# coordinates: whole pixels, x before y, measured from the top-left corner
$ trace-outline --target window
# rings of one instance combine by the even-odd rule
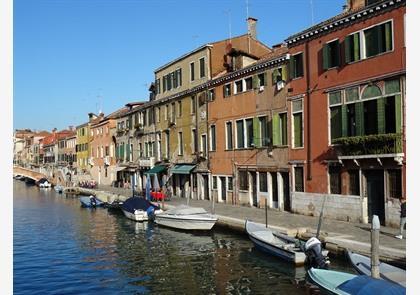
[[[285,112],[286,113],[281,113],[277,115],[273,115],[272,123],[273,129],[273,134],[272,138],[273,142],[273,145],[280,146],[286,146],[287,144],[287,113]]]
[[[252,81],[252,77],[249,77],[245,79],[245,91],[251,90],[253,89],[252,84],[253,84]]]
[[[181,117],[182,115],[182,101],[178,101],[178,117]]]
[[[283,73],[284,69],[282,68],[277,68],[279,69],[274,69],[272,73],[272,85],[278,84],[276,83],[285,80],[285,77],[283,77]]]
[[[363,31],[364,35],[365,51],[365,58],[377,55],[392,50],[393,37],[392,34],[392,22],[390,21],[383,24],[367,29]]]
[[[165,132],[165,142],[166,140],[165,153],[166,157],[169,159],[170,151],[170,141],[169,132],[167,132],[169,131]]]
[[[267,173],[265,172],[260,172],[259,175],[259,191],[262,192],[268,192],[267,181]]]
[[[364,129],[365,135],[376,134],[377,134],[378,130],[377,109],[377,100],[371,100],[363,102],[364,114]]]
[[[356,33],[346,36],[344,43],[345,51],[345,62],[348,63],[360,60],[361,56],[360,51],[360,32]]]
[[[197,134],[196,129],[192,129],[192,149],[193,153],[196,153],[197,151]]]
[[[402,196],[402,186],[401,169],[389,169],[388,172],[389,193],[391,198],[401,198]]]
[[[236,121],[236,148],[244,148],[244,125],[243,120],[238,120],[240,121]]]
[[[227,97],[232,95],[231,88],[231,84],[225,84],[223,90],[224,88],[224,97]]]
[[[176,87],[178,87],[182,86],[182,69],[180,68],[176,70],[175,73],[177,85]]]
[[[216,127],[215,125],[211,125],[210,128],[210,151],[215,151],[216,149]]]
[[[109,150],[109,146],[105,146],[105,156],[109,156],[110,155]]]
[[[232,122],[226,122],[226,149],[228,150],[232,150],[233,148],[233,137],[232,126]]]
[[[261,73],[257,75],[257,87],[266,86],[266,81],[267,81],[266,77],[266,73],[264,72],[265,73]]]
[[[264,146],[268,146],[270,143],[270,138],[268,130],[268,125],[267,116],[263,116],[265,117],[260,117],[258,118],[259,122],[259,128],[261,139],[261,145]]]
[[[341,194],[341,170],[340,166],[329,166],[328,169],[329,178],[330,192],[332,194]]]
[[[183,155],[183,139],[182,132],[178,132],[178,155],[181,156]]]
[[[170,105],[172,106],[171,113],[171,122],[175,122],[176,114],[176,109],[175,102],[174,102]]]
[[[200,58],[199,62],[200,66],[200,78],[206,77],[205,76],[205,58],[203,57],[204,58]]]
[[[394,96],[390,96],[385,98],[384,97],[385,119],[384,123],[385,125],[385,133],[396,133],[396,97]]]
[[[359,171],[357,170],[350,170],[348,171],[349,177],[349,194],[352,195],[360,195],[360,190],[359,175]]]
[[[335,92],[329,93],[330,116],[330,136],[331,140],[333,139],[340,138],[342,135],[342,128],[341,124],[342,120],[342,104],[341,93],[342,92],[339,91]]]
[[[160,107],[156,107],[155,112],[156,110],[156,123],[159,123],[160,121]]]
[[[197,97],[193,96],[191,98],[191,114],[195,114],[196,112],[196,98]]]
[[[239,190],[248,191],[248,178],[247,171],[239,170],[238,174],[239,176]]]
[[[246,126],[246,139],[247,137],[246,143],[246,147],[251,147],[254,145],[254,141],[253,128],[254,128],[253,123],[253,119],[251,118],[245,120]]]
[[[234,84],[234,94],[235,94],[239,93],[243,91],[243,80],[238,80],[240,81],[235,81]]]
[[[289,64],[290,68],[290,76],[292,79],[296,78],[303,77],[303,53],[298,53],[298,54],[291,56]]]
[[[212,89],[208,91],[208,101],[214,101],[215,99],[215,91],[216,90]]]
[[[295,167],[294,166],[295,190],[297,192],[304,192],[304,178],[303,167],[299,166]]]
[[[228,187],[227,190],[229,191],[233,191],[233,177],[229,176],[231,177],[227,177],[227,183]]]
[[[217,190],[217,176],[212,176],[212,188],[213,190]]]
[[[207,157],[207,136],[206,134],[202,134],[201,137],[201,146],[200,151],[202,152],[202,156],[205,157]]]
[[[164,118],[166,122],[168,119],[169,109],[169,105],[168,103],[165,107]]]
[[[155,83],[156,85],[155,90],[156,88],[156,94],[160,94],[160,78],[157,78]]]
[[[293,147],[296,148],[303,147],[303,101],[304,100],[300,99],[292,102],[293,122]]]
[[[340,56],[340,46],[339,41],[338,39],[327,43],[323,46],[322,52],[323,56],[323,69],[325,70],[339,66]]]
[[[193,81],[195,80],[194,66],[194,62],[191,62],[190,65],[190,80]]]

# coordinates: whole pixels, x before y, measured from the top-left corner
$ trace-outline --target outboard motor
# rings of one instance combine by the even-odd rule
[[[91,196],[90,197],[90,203],[92,207],[96,207],[97,204],[96,201],[95,197]]]
[[[316,237],[312,237],[305,243],[304,247],[304,251],[307,257],[307,261],[308,261],[311,267],[324,269],[328,269],[328,267],[330,263],[329,259],[322,254],[322,250],[321,243]]]

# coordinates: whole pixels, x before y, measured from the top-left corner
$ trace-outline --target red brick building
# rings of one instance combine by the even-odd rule
[[[340,219],[368,222],[373,214],[377,214],[383,224],[398,224],[399,197],[405,197],[405,82],[406,55],[405,34],[405,0],[367,1],[349,0],[346,10],[341,14],[286,39],[290,55],[290,81],[288,90],[290,127],[292,136],[289,153],[291,173],[292,211],[313,215],[319,214],[323,196],[327,196],[325,215]]]

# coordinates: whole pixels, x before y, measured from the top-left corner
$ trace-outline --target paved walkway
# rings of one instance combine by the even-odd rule
[[[366,254],[370,254],[370,225],[333,220],[324,218],[322,222],[320,239],[326,243],[327,249],[335,253],[341,253],[346,248],[359,253]],[[272,209],[268,209],[268,225],[281,232],[302,238],[308,238],[315,235],[319,218],[317,217],[306,216]],[[215,212],[219,217],[218,225],[230,227],[242,231],[244,230],[244,224],[246,219],[265,224],[265,209],[243,206],[220,203],[215,203]],[[394,237],[398,232],[397,228],[381,226],[380,233],[380,258],[384,261],[391,261],[401,264],[405,264],[406,254],[406,239],[399,240]],[[212,202],[203,200],[189,200],[189,206],[202,207],[211,213],[212,207]],[[99,189],[130,197],[133,192],[129,189],[105,187],[100,187]],[[187,203],[187,199],[174,198],[171,201],[165,202],[165,208]]]

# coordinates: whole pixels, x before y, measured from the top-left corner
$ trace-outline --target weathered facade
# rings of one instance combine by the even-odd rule
[[[399,198],[404,197],[405,177],[405,48],[405,1],[376,1],[365,8],[363,1],[349,1],[347,10],[342,14],[290,37],[286,40],[291,56],[291,78],[288,95],[289,103],[289,111],[292,139],[289,152],[292,176],[292,211],[311,215],[317,210],[310,198],[304,198],[305,194],[311,194],[315,198],[327,196],[327,206],[333,207],[342,202],[346,196],[357,196],[359,200],[358,216],[351,216],[340,210],[330,210],[333,218],[366,222],[370,221],[373,214],[378,215],[382,223],[389,225],[398,223]]]

